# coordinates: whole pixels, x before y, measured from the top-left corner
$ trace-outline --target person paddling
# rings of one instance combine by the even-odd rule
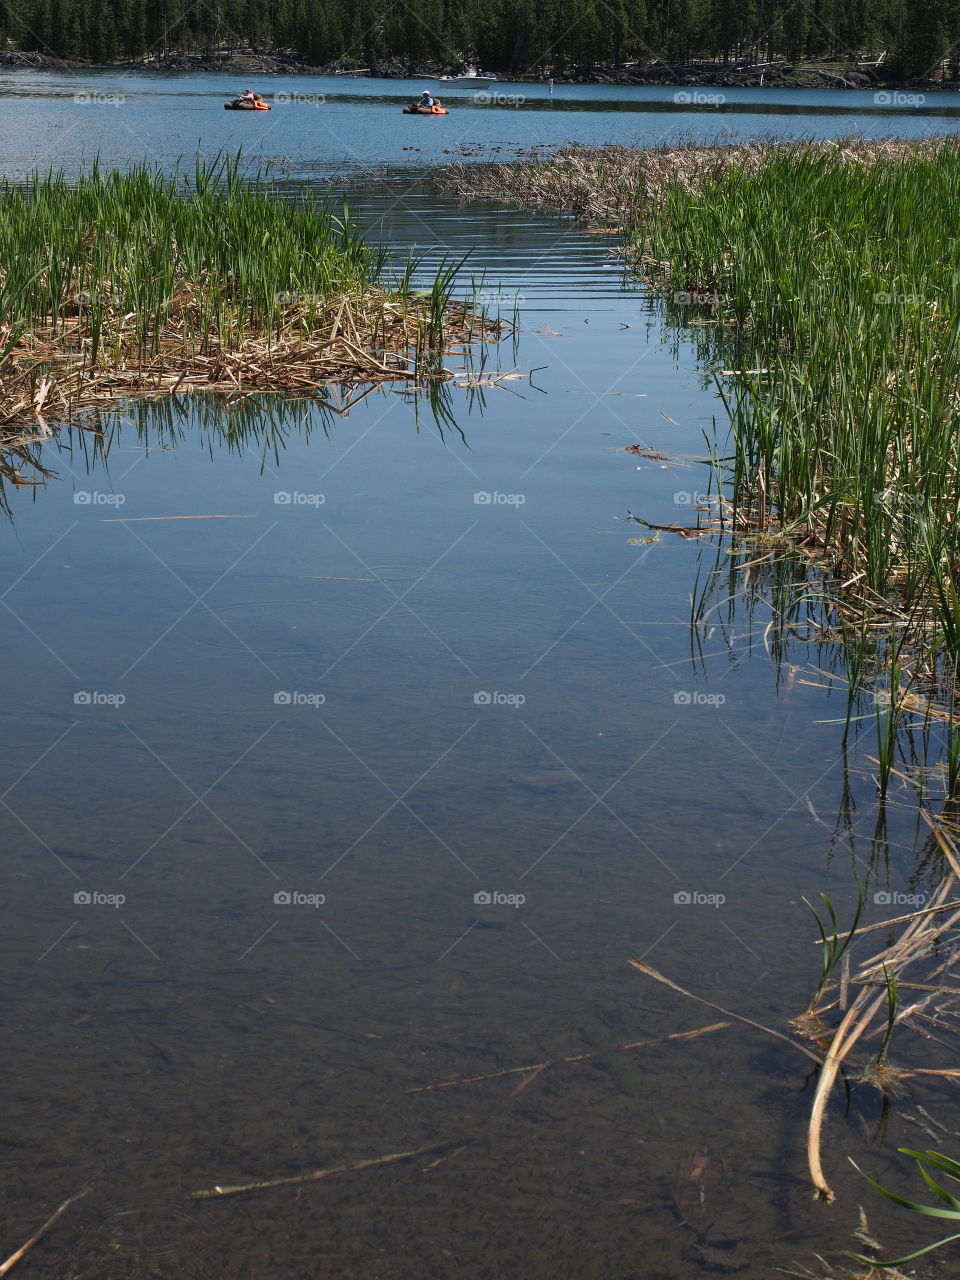
[[[237,101],[253,104],[257,101],[258,96],[250,89],[249,89],[238,95]]]
[[[419,100],[413,106],[418,109],[431,109],[434,105],[434,100],[429,91],[430,90],[424,90]]]

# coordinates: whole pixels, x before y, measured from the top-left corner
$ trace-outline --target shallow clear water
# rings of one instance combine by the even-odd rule
[[[6,971],[11,974],[3,1237],[17,1244],[66,1196],[88,1182],[94,1189],[30,1256],[34,1274],[55,1277],[619,1277],[757,1276],[849,1243],[861,1190],[842,1157],[863,1152],[879,1116],[873,1095],[855,1089],[850,1113],[832,1112],[828,1164],[842,1199],[830,1212],[811,1202],[803,1161],[806,1064],[786,1046],[734,1027],[688,1042],[664,1039],[721,1019],[628,968],[634,954],[704,998],[778,1028],[807,1004],[817,965],[802,897],[827,892],[848,911],[855,866],[873,887],[909,888],[918,838],[907,808],[881,831],[864,752],[841,753],[843,698],[776,667],[763,643],[768,612],[718,614],[700,661],[691,661],[690,591],[714,549],[676,538],[646,544],[630,510],[656,523],[693,523],[689,496],[707,487],[702,459],[719,406],[690,341],[621,270],[608,241],[561,221],[453,203],[411,186],[410,169],[350,195],[361,220],[433,260],[472,251],[468,269],[520,310],[521,332],[490,355],[485,388],[466,365],[450,387],[439,424],[424,399],[379,389],[344,414],[263,399],[226,407],[185,399],[104,418],[105,458],[76,430],[42,449],[57,477],[39,491],[14,490],[0,577],[6,659],[2,766]],[[199,93],[214,107],[226,88],[217,77],[134,77],[141,102],[179,95],[158,149],[100,124],[82,136],[87,153],[168,160],[200,130]],[[72,93],[117,77],[7,76],[10,173],[50,139]],[[668,94],[588,89],[583,113],[536,111],[548,139],[639,136]],[[221,1200],[190,1200],[193,1190],[286,1176],[439,1143],[452,1147],[402,1164]],[[356,136],[361,165],[399,162],[402,86],[378,84]],[[334,145],[279,123],[268,145],[291,151],[294,172],[337,159]],[[238,141],[238,121],[214,109],[203,119],[206,150]],[[899,1140],[920,1138],[896,1109],[870,1166],[882,1171]],[[552,1061],[544,1071],[427,1090],[422,1087]],[[847,129],[848,115],[793,116],[802,131]],[[855,94],[812,94],[813,107],[856,112]],[[789,657],[808,670],[825,656],[797,642]],[[60,140],[57,162],[79,161],[78,134]],[[883,1221],[889,1248],[914,1239]],[[622,450],[635,443],[670,456],[655,460]],[[848,829],[833,833],[845,786]]]

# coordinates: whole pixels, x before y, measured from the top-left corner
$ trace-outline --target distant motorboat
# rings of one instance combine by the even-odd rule
[[[484,89],[497,82],[497,78],[493,76],[485,76],[479,75],[476,68],[471,67],[457,76],[443,76],[439,79],[445,83],[457,85],[459,87],[471,89]]]

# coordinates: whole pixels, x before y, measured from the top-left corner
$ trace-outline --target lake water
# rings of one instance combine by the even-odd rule
[[[956,93],[888,94],[892,102],[876,102],[874,92],[823,90],[748,90],[560,85],[550,94],[546,85],[498,83],[483,92],[418,81],[373,80],[368,78],[290,76],[262,78],[254,87],[275,103],[270,113],[224,111],[221,104],[245,87],[228,75],[117,72],[0,71],[0,100],[5,108],[3,170],[12,174],[50,165],[71,169],[82,159],[99,155],[105,164],[124,166],[134,157],[168,165],[178,158],[242,148],[247,155],[288,163],[296,175],[363,172],[383,167],[431,165],[449,158],[480,159],[575,141],[590,145],[610,141],[650,146],[690,139],[743,139],[763,134],[832,138],[857,130],[868,136],[915,136],[954,131],[960,121],[960,98]],[[400,108],[415,99],[425,86],[436,90],[452,109],[446,118],[404,117]]]
[[[4,1239],[11,1251],[70,1193],[93,1187],[22,1265],[25,1275],[93,1280],[115,1277],[584,1277],[661,1280],[729,1273],[753,1278],[852,1244],[863,1186],[845,1163],[850,1153],[882,1175],[899,1168],[896,1143],[927,1141],[911,1122],[916,1103],[941,1104],[941,1086],[915,1088],[882,1129],[876,1095],[855,1086],[847,1113],[834,1100],[824,1157],[840,1198],[830,1210],[812,1202],[804,1165],[807,1064],[787,1046],[735,1025],[692,1040],[668,1040],[721,1018],[627,966],[638,955],[692,993],[778,1029],[805,1007],[818,977],[815,933],[801,898],[828,893],[848,919],[858,873],[872,892],[917,890],[918,831],[910,804],[879,814],[869,760],[871,740],[842,753],[843,698],[814,673],[831,655],[798,635],[779,666],[764,643],[767,605],[720,607],[695,648],[689,598],[718,552],[697,540],[650,541],[628,515],[692,525],[719,402],[692,340],[620,267],[612,242],[562,221],[477,204],[464,210],[418,183],[426,168],[454,151],[498,155],[571,140],[655,143],[681,136],[955,132],[959,100],[944,93],[906,111],[851,92],[728,92],[722,110],[689,109],[660,89],[497,86],[529,100],[508,108],[451,92],[449,118],[411,121],[399,112],[419,84],[298,77],[254,85],[266,93],[324,94],[325,107],[291,101],[264,117],[224,112],[225,76],[4,73],[4,171],[186,159],[239,146],[299,177],[339,175],[363,223],[424,263],[470,254],[465,271],[519,310],[520,334],[489,353],[484,386],[465,364],[436,406],[411,393],[380,388],[348,410],[263,399],[225,406],[194,399],[131,407],[103,419],[104,448],[76,429],[40,448],[56,479],[11,491],[0,582],[6,658],[2,784],[8,1029]],[[440,1144],[415,1160],[223,1199],[190,1199],[200,1189],[280,1178]],[[919,1243],[907,1225],[876,1212],[887,1249]],[[550,1061],[542,1073],[497,1074]]]

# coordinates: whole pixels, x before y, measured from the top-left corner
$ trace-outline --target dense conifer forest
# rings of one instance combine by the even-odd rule
[[[960,58],[960,0],[761,0],[199,0],[8,0],[0,5],[0,33],[9,48],[106,63],[174,52],[211,54],[241,44],[261,53],[287,49],[312,65],[366,68],[389,56],[455,67],[466,60],[498,72],[556,72],[572,66],[675,63],[708,58],[728,63],[883,55],[883,67],[901,76],[925,76],[943,68],[956,75]]]

